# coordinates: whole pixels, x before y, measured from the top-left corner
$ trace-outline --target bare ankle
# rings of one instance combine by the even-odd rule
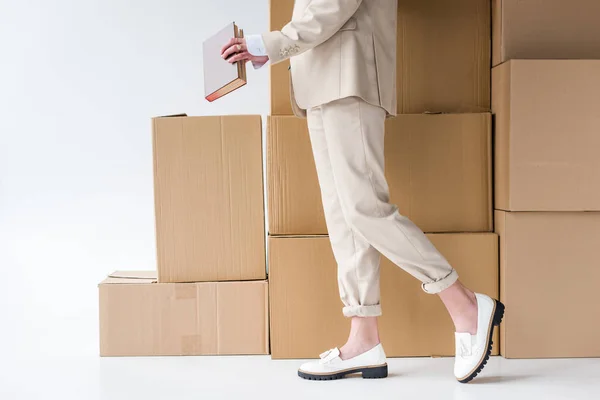
[[[456,283],[439,294],[440,298],[446,307],[455,325],[456,332],[467,332],[475,335],[477,328],[477,300],[475,294],[458,281]]]
[[[351,330],[346,344],[340,348],[341,356],[342,359],[347,359],[355,357],[371,349],[380,343],[380,342],[376,317],[353,317],[351,323]]]

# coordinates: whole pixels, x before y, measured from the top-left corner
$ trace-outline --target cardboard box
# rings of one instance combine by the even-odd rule
[[[511,59],[596,59],[600,58],[600,26],[599,22],[600,4],[599,0],[554,0],[534,1],[512,0],[493,0],[493,66]]]
[[[507,310],[501,328],[501,353],[508,358],[600,357],[600,312],[596,285],[600,278],[600,270],[598,262],[598,247],[600,235],[600,213],[574,212],[528,212],[524,213],[496,211],[496,228],[500,238],[501,299]]]
[[[492,231],[491,154],[491,119],[489,114],[453,114],[443,115],[409,114],[386,121],[385,153],[386,173],[390,190],[391,202],[399,207],[400,213],[410,218],[425,232],[449,232]],[[269,231],[271,235],[308,234],[326,234],[327,230],[324,218],[320,192],[310,141],[305,120],[289,116],[272,116],[268,118],[267,149],[267,178],[269,214]]]
[[[297,237],[269,237],[271,349],[273,358],[315,358],[324,350],[345,343],[349,330],[349,320],[343,316],[337,283],[337,268],[327,236]],[[454,345],[453,324],[438,296],[428,295],[422,291],[420,282],[382,256],[381,283],[383,315],[379,322],[381,338],[388,356],[453,356],[455,351]],[[474,233],[470,234],[432,234],[428,236],[459,273],[462,281],[474,290],[498,298],[498,236],[492,233]],[[498,354],[496,331],[493,354]]]
[[[268,286],[266,281],[238,282],[218,282],[165,284],[157,283],[155,272],[116,272],[99,284],[100,330],[100,356],[146,356],[240,354],[268,354]]]
[[[399,116],[386,122],[385,157],[386,176],[390,184],[390,197],[392,202],[398,205],[400,212],[410,218],[425,232],[484,232],[493,230],[492,199],[492,152],[491,115],[486,113],[475,114],[420,115],[416,114]]]
[[[300,237],[283,236],[269,238],[269,260],[271,344],[272,358],[316,358],[322,352],[335,346],[342,346],[348,334],[349,322],[342,314],[342,308],[337,285],[337,268],[327,236]]]
[[[154,171],[158,272],[159,282],[185,282],[266,279],[265,257],[264,202],[262,172],[262,129],[261,116],[188,117],[187,116],[156,118],[153,121]]]
[[[450,2],[446,0],[398,0],[397,67],[398,113],[446,112],[487,112],[490,108],[491,12],[489,0],[457,0]],[[288,62],[271,66],[271,115],[291,115]],[[291,20],[294,0],[270,0],[270,30],[278,30]]]
[[[269,116],[267,120],[267,206],[269,231],[270,235],[310,234],[315,235],[327,233],[319,184],[306,120],[290,116]]]
[[[495,208],[510,211],[600,211],[600,159],[597,153],[600,148],[600,114],[597,109],[600,102],[600,60],[512,60],[493,69],[493,110],[495,115]]]
[[[444,112],[448,113],[487,112],[490,108],[491,15],[490,0],[398,0],[397,74],[398,106],[398,113]]]

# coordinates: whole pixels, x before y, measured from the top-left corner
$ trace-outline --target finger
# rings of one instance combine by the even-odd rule
[[[235,44],[232,46],[223,53],[222,57],[225,58],[229,57],[231,55],[236,53],[247,52],[245,45],[241,44]]]
[[[240,61],[248,60],[250,56],[250,54],[246,52],[242,52],[244,53],[239,53],[234,55],[227,60],[230,63],[234,63]]]
[[[233,63],[239,61],[245,60],[249,60],[251,57],[250,53],[246,52],[244,52],[236,54],[227,60],[229,63]]]
[[[226,59],[230,56],[236,53],[238,53],[237,46],[235,43],[234,45],[233,45],[227,49],[226,49],[222,55],[223,58]]]
[[[231,38],[221,49],[221,53],[222,55],[225,51],[226,50],[232,46],[236,45],[234,44],[239,44],[240,40],[239,38]]]
[[[221,54],[222,54],[229,48],[234,44],[235,44],[234,39],[235,41],[235,38],[231,38],[221,49]]]

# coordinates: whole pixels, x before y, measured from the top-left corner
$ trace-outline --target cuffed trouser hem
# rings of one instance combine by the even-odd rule
[[[347,306],[343,308],[343,313],[345,317],[377,317],[382,314],[381,305],[377,305],[363,306],[357,305],[359,306]]]
[[[436,294],[446,289],[455,283],[458,279],[458,273],[453,269],[451,273],[445,277],[437,281],[432,282],[428,283],[423,283],[422,287],[425,292],[431,294]]]

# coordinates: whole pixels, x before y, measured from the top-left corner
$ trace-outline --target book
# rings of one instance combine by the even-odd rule
[[[224,28],[211,37],[204,41],[203,46],[204,80],[205,99],[211,102],[243,86],[247,83],[246,76],[246,67],[245,62],[236,62],[231,64],[226,60],[221,57],[221,49],[232,37],[243,38],[243,30],[239,29],[233,21]]]

